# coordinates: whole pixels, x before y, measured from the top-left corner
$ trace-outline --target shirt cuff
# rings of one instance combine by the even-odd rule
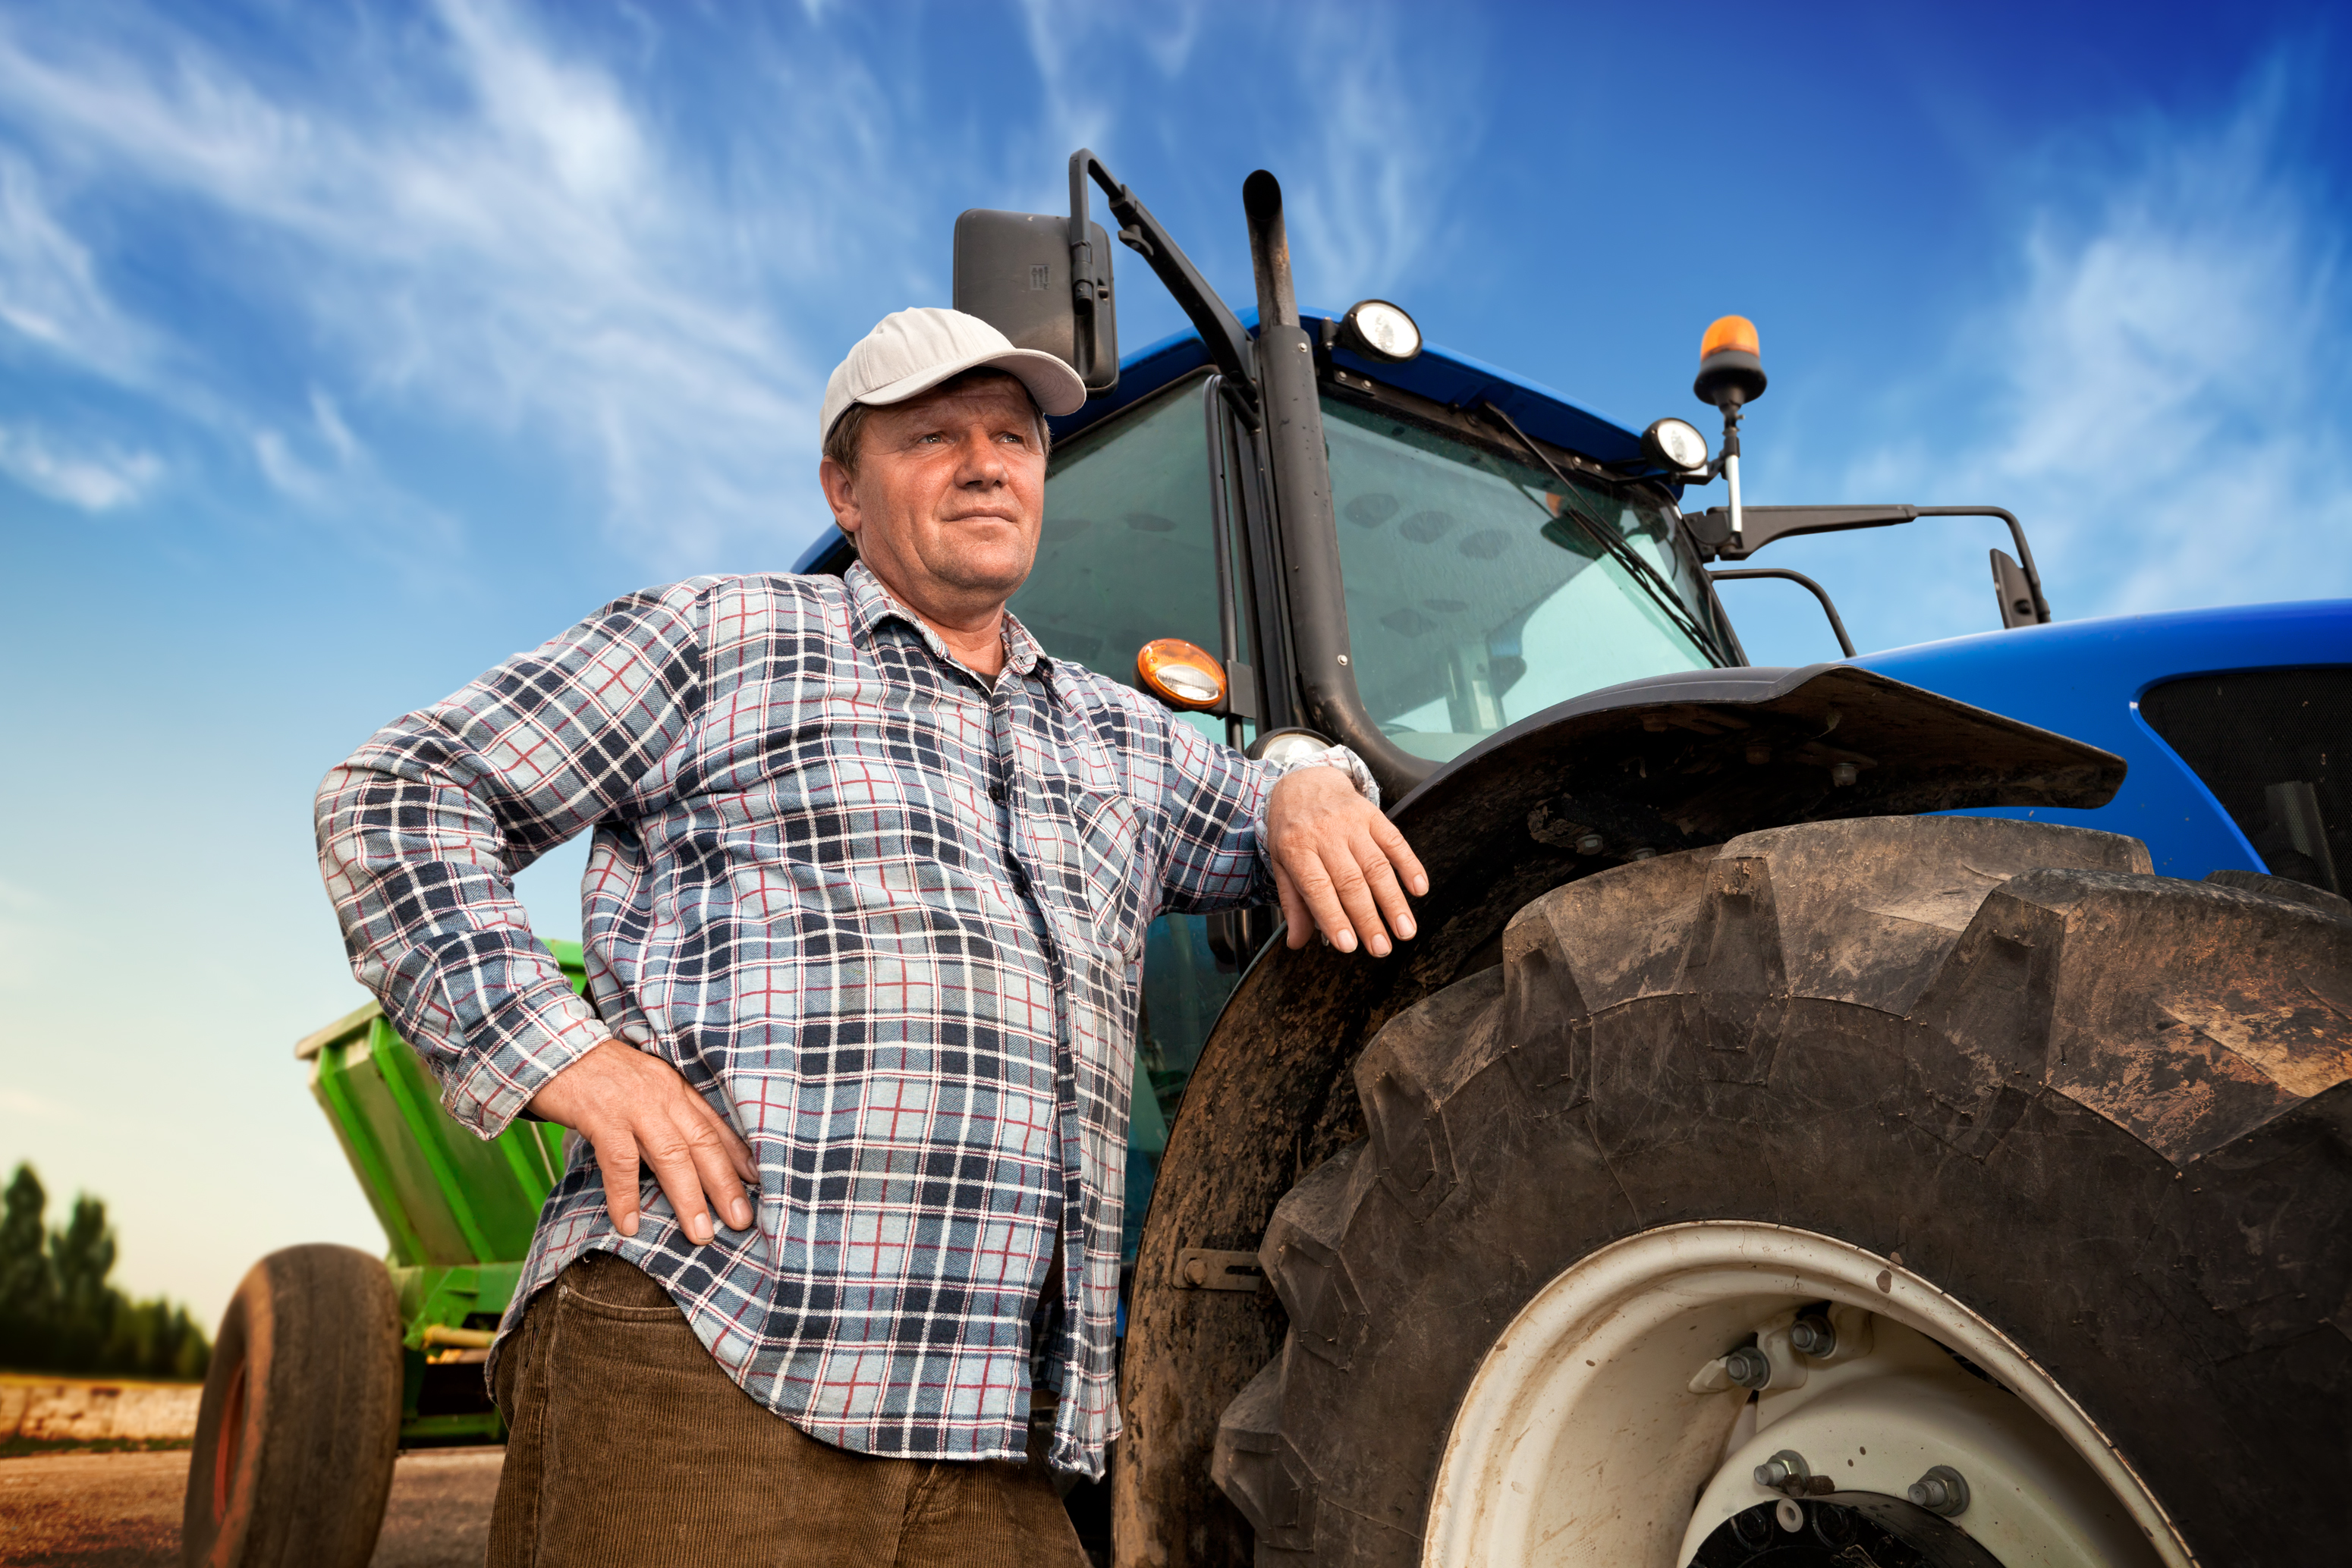
[[[446,1082],[442,1099],[450,1113],[486,1139],[496,1138],[552,1079],[613,1035],[591,1007],[559,978],[537,987],[500,1007],[493,1028],[497,1044],[475,1056]]]
[[[1339,768],[1346,774],[1360,794],[1377,809],[1381,805],[1381,789],[1366,763],[1348,747],[1335,746],[1315,757],[1286,762],[1262,764],[1267,770],[1268,788],[1280,779],[1306,768],[1330,767]]]

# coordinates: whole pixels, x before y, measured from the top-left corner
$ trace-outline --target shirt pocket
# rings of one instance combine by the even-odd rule
[[[1070,936],[1093,952],[1116,954],[1123,964],[1139,961],[1151,904],[1143,813],[1124,795],[1080,789],[1069,791],[1066,810],[1034,822],[1032,837],[1041,874],[1039,899],[1071,927]]]

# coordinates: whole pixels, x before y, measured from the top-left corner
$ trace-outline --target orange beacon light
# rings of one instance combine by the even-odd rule
[[[1702,336],[1700,366],[1693,387],[1696,396],[1721,410],[1726,423],[1720,449],[1723,472],[1727,479],[1729,508],[1729,542],[1734,549],[1741,549],[1743,538],[1742,496],[1739,471],[1739,426],[1742,406],[1762,394],[1768,383],[1760,359],[1759,339],[1754,323],[1743,316],[1727,315],[1713,321]]]

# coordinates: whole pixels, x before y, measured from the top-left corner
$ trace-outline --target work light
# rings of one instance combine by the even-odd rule
[[[1316,732],[1299,727],[1285,727],[1262,734],[1247,749],[1246,754],[1253,758],[1284,764],[1310,761],[1333,748],[1331,743]]]
[[[1687,422],[1669,416],[1654,422],[1643,432],[1642,445],[1645,455],[1657,466],[1678,471],[1689,471],[1703,468],[1707,461],[1706,443],[1700,432]]]
[[[1341,328],[1345,345],[1370,359],[1389,362],[1403,362],[1418,356],[1423,345],[1420,329],[1409,314],[1395,304],[1376,298],[1361,300],[1349,308],[1342,319]]]

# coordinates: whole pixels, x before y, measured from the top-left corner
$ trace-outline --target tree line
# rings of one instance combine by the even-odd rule
[[[108,1281],[117,1259],[117,1241],[101,1200],[79,1194],[64,1226],[51,1230],[47,1224],[47,1194],[28,1163],[19,1163],[6,1189],[0,1221],[0,1365],[17,1370],[179,1379],[202,1378],[212,1350],[201,1328],[183,1307],[163,1298],[132,1301]]]

